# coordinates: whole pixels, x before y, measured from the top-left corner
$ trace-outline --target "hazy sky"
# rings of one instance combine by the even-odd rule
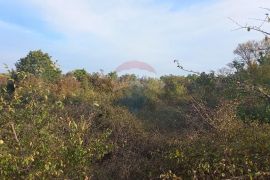
[[[185,67],[198,71],[216,70],[227,65],[233,59],[233,51],[237,44],[252,39],[258,39],[263,38],[261,34],[257,33],[231,30],[237,27],[227,18],[230,17],[243,24],[247,23],[251,24],[259,22],[250,19],[263,17],[266,12],[258,7],[270,7],[270,0],[102,0],[0,0],[0,71],[4,71],[1,64],[5,63],[11,66],[21,57],[23,57],[31,50],[41,49],[51,55],[58,63],[65,72],[78,68],[84,68],[90,72],[102,70],[106,72],[114,71],[118,65],[131,60],[143,61],[154,67],[158,75],[167,74],[183,74],[172,61],[178,58]],[[143,74],[141,71],[134,71]]]

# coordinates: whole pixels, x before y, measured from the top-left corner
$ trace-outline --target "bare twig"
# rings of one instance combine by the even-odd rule
[[[15,139],[18,144],[20,144],[19,140],[17,136],[17,134],[15,130],[14,124],[12,122],[11,125],[12,131],[14,135],[14,137]]]
[[[255,31],[263,33],[264,35],[268,35],[269,37],[270,33],[268,32],[263,30],[258,27],[254,26],[255,27],[247,26],[243,26],[245,27],[241,27],[250,31],[251,30],[255,30]]]
[[[192,96],[191,97],[192,107],[194,108],[196,112],[200,115],[202,119],[204,124],[208,125],[211,129],[211,130],[216,131],[217,131],[217,129],[213,121],[213,118],[211,116],[210,111],[207,110],[206,106],[202,103],[201,103]]]
[[[241,90],[243,90],[243,91],[248,93],[252,92],[256,92],[259,97],[263,98],[269,102],[270,102],[270,95],[266,90],[261,87],[253,85],[243,82],[237,81],[239,82],[237,82]]]
[[[250,19],[258,21],[261,21],[262,22],[261,25],[257,26],[259,28],[263,27],[264,24],[269,22],[269,16],[267,13],[266,16],[264,19],[248,18]]]
[[[270,8],[258,7],[265,10],[270,11]]]
[[[176,63],[178,68],[179,68],[184,71],[195,74],[200,75],[200,72],[197,72],[192,70],[188,70],[186,69],[181,65],[180,64],[178,60],[174,60],[174,63]]]
[[[265,35],[266,36],[270,36],[270,32],[268,32],[261,28],[266,24],[264,23],[270,23],[270,17],[268,13],[266,13],[264,19],[255,19],[253,20],[262,21],[262,23],[261,24],[257,26],[243,25],[239,23],[233,19],[229,17],[228,19],[232,21],[232,22],[238,26],[238,28],[233,30],[247,29],[245,30],[249,31],[253,30],[261,33]],[[268,8],[261,8],[268,11],[270,11],[270,9]]]

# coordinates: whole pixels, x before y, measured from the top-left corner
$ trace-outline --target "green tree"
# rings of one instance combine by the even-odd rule
[[[57,80],[60,77],[61,73],[60,69],[57,67],[56,63],[52,61],[51,57],[48,53],[44,53],[40,50],[36,50],[38,51],[30,51],[26,57],[22,58],[15,64],[17,72],[19,73],[23,72],[32,74],[37,77],[40,77],[46,80],[53,81]]]
[[[246,43],[240,44],[234,52],[236,57],[230,66],[236,70],[234,74],[231,78],[237,85],[235,88],[234,94],[238,94],[239,99],[238,114],[243,120],[259,120],[265,122],[270,122],[270,72],[270,60],[269,55],[270,43],[269,39],[265,39],[261,41],[250,41]]]
[[[67,75],[71,75],[76,78],[76,80],[80,82],[83,88],[84,89],[88,89],[89,87],[89,76],[88,72],[84,69],[77,69],[73,71],[72,72],[67,74]]]
[[[108,73],[108,77],[113,80],[117,80],[118,76],[117,72],[115,71]]]
[[[186,85],[187,83],[185,77],[169,75],[170,76],[163,76],[160,78],[161,80],[164,84],[164,95],[163,93],[164,98],[169,104],[174,105],[178,104],[184,101],[188,97]]]
[[[86,78],[87,80],[88,75],[87,71],[84,69],[76,69],[78,70],[74,70],[72,73],[77,80],[81,82],[85,80]]]

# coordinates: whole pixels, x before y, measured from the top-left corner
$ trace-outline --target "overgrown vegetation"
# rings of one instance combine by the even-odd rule
[[[158,79],[150,78],[139,78],[134,75],[126,75],[119,77],[113,72],[107,75],[96,73],[91,74],[82,69],[63,74],[48,54],[41,51],[31,51],[25,58],[21,58],[16,64],[16,69],[0,75],[0,179],[7,179],[156,179],[226,179],[230,178],[239,179],[265,178],[270,177],[270,58],[269,50],[270,42],[267,38],[260,42],[252,41],[239,45],[235,51],[236,57],[228,68],[219,72],[203,73],[185,76],[163,76]]]

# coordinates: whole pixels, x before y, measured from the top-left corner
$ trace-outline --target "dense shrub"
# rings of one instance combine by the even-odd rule
[[[78,70],[62,75],[48,54],[38,51],[31,51],[26,57],[21,59],[16,65],[16,69],[0,76],[0,179],[155,179],[215,179],[234,178],[238,179],[259,178],[267,178],[270,174],[270,132],[269,119],[270,115],[269,66],[269,55],[261,53],[258,59],[246,60],[237,57],[232,64],[233,69],[230,74],[203,73],[195,75],[183,76],[164,76],[160,78],[140,78],[133,75],[125,75],[120,77],[114,72],[108,74],[98,73],[89,74],[84,70]],[[242,47],[236,52],[239,56],[243,51]]]
[[[217,112],[215,119],[215,127],[217,127],[217,131],[211,133],[193,134],[187,135],[186,138],[179,138],[179,142],[176,143],[172,151],[167,156],[168,160],[171,164],[171,172],[175,172],[175,176],[186,178],[191,177],[195,179],[220,179],[235,178],[240,179],[265,178],[270,176],[269,171],[270,173],[270,139],[270,126],[268,125],[255,123],[249,124],[245,124],[237,120],[235,115],[233,115],[233,111],[229,110],[231,107],[226,105],[220,109],[222,110]]]

